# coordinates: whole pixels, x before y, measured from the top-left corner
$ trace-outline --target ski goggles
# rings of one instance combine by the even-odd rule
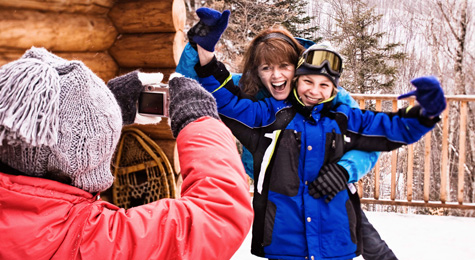
[[[343,69],[343,65],[341,56],[337,53],[329,50],[321,49],[315,50],[309,50],[303,54],[299,62],[298,67],[304,64],[308,67],[317,69],[321,69],[326,64],[329,71],[332,75],[338,76],[342,73]]]

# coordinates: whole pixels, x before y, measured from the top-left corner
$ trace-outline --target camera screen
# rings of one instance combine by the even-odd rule
[[[138,111],[140,113],[158,115],[165,115],[164,107],[164,103],[165,93],[140,92],[139,102],[139,106]]]

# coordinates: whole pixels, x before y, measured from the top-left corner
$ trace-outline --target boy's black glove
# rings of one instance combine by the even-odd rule
[[[336,163],[332,163],[323,166],[320,171],[317,178],[309,185],[309,194],[317,199],[323,196],[327,195],[326,202],[329,203],[336,195],[339,192],[346,189],[348,180],[349,180],[349,175],[345,168],[340,165]]]
[[[188,124],[202,117],[207,116],[219,119],[216,102],[213,96],[208,92],[195,80],[184,77],[177,73],[170,76],[169,85],[170,98],[169,111],[171,122],[171,129],[174,137],[177,137],[180,131]]]
[[[189,31],[188,29],[187,35],[189,42],[189,43],[193,48],[193,49],[197,50],[197,45],[193,38],[194,38],[195,35],[204,36],[208,34],[210,29],[208,29],[210,28],[200,21],[198,23],[193,26]]]

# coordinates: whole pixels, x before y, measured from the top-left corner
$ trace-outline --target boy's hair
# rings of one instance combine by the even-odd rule
[[[276,64],[287,62],[296,66],[298,61],[299,55],[305,50],[287,29],[281,26],[274,26],[261,32],[251,41],[244,55],[243,61],[241,65],[242,77],[240,80],[240,85],[244,93],[254,96],[264,86],[259,78],[257,70],[259,65],[263,63]]]

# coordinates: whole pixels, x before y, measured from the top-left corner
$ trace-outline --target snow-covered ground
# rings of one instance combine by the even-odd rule
[[[402,214],[378,212],[366,212],[367,217],[400,260],[475,260],[475,218],[419,215],[409,214]],[[231,260],[261,260],[266,259],[254,256],[250,254],[251,235],[249,234],[246,239]],[[355,259],[362,260],[361,256]]]

